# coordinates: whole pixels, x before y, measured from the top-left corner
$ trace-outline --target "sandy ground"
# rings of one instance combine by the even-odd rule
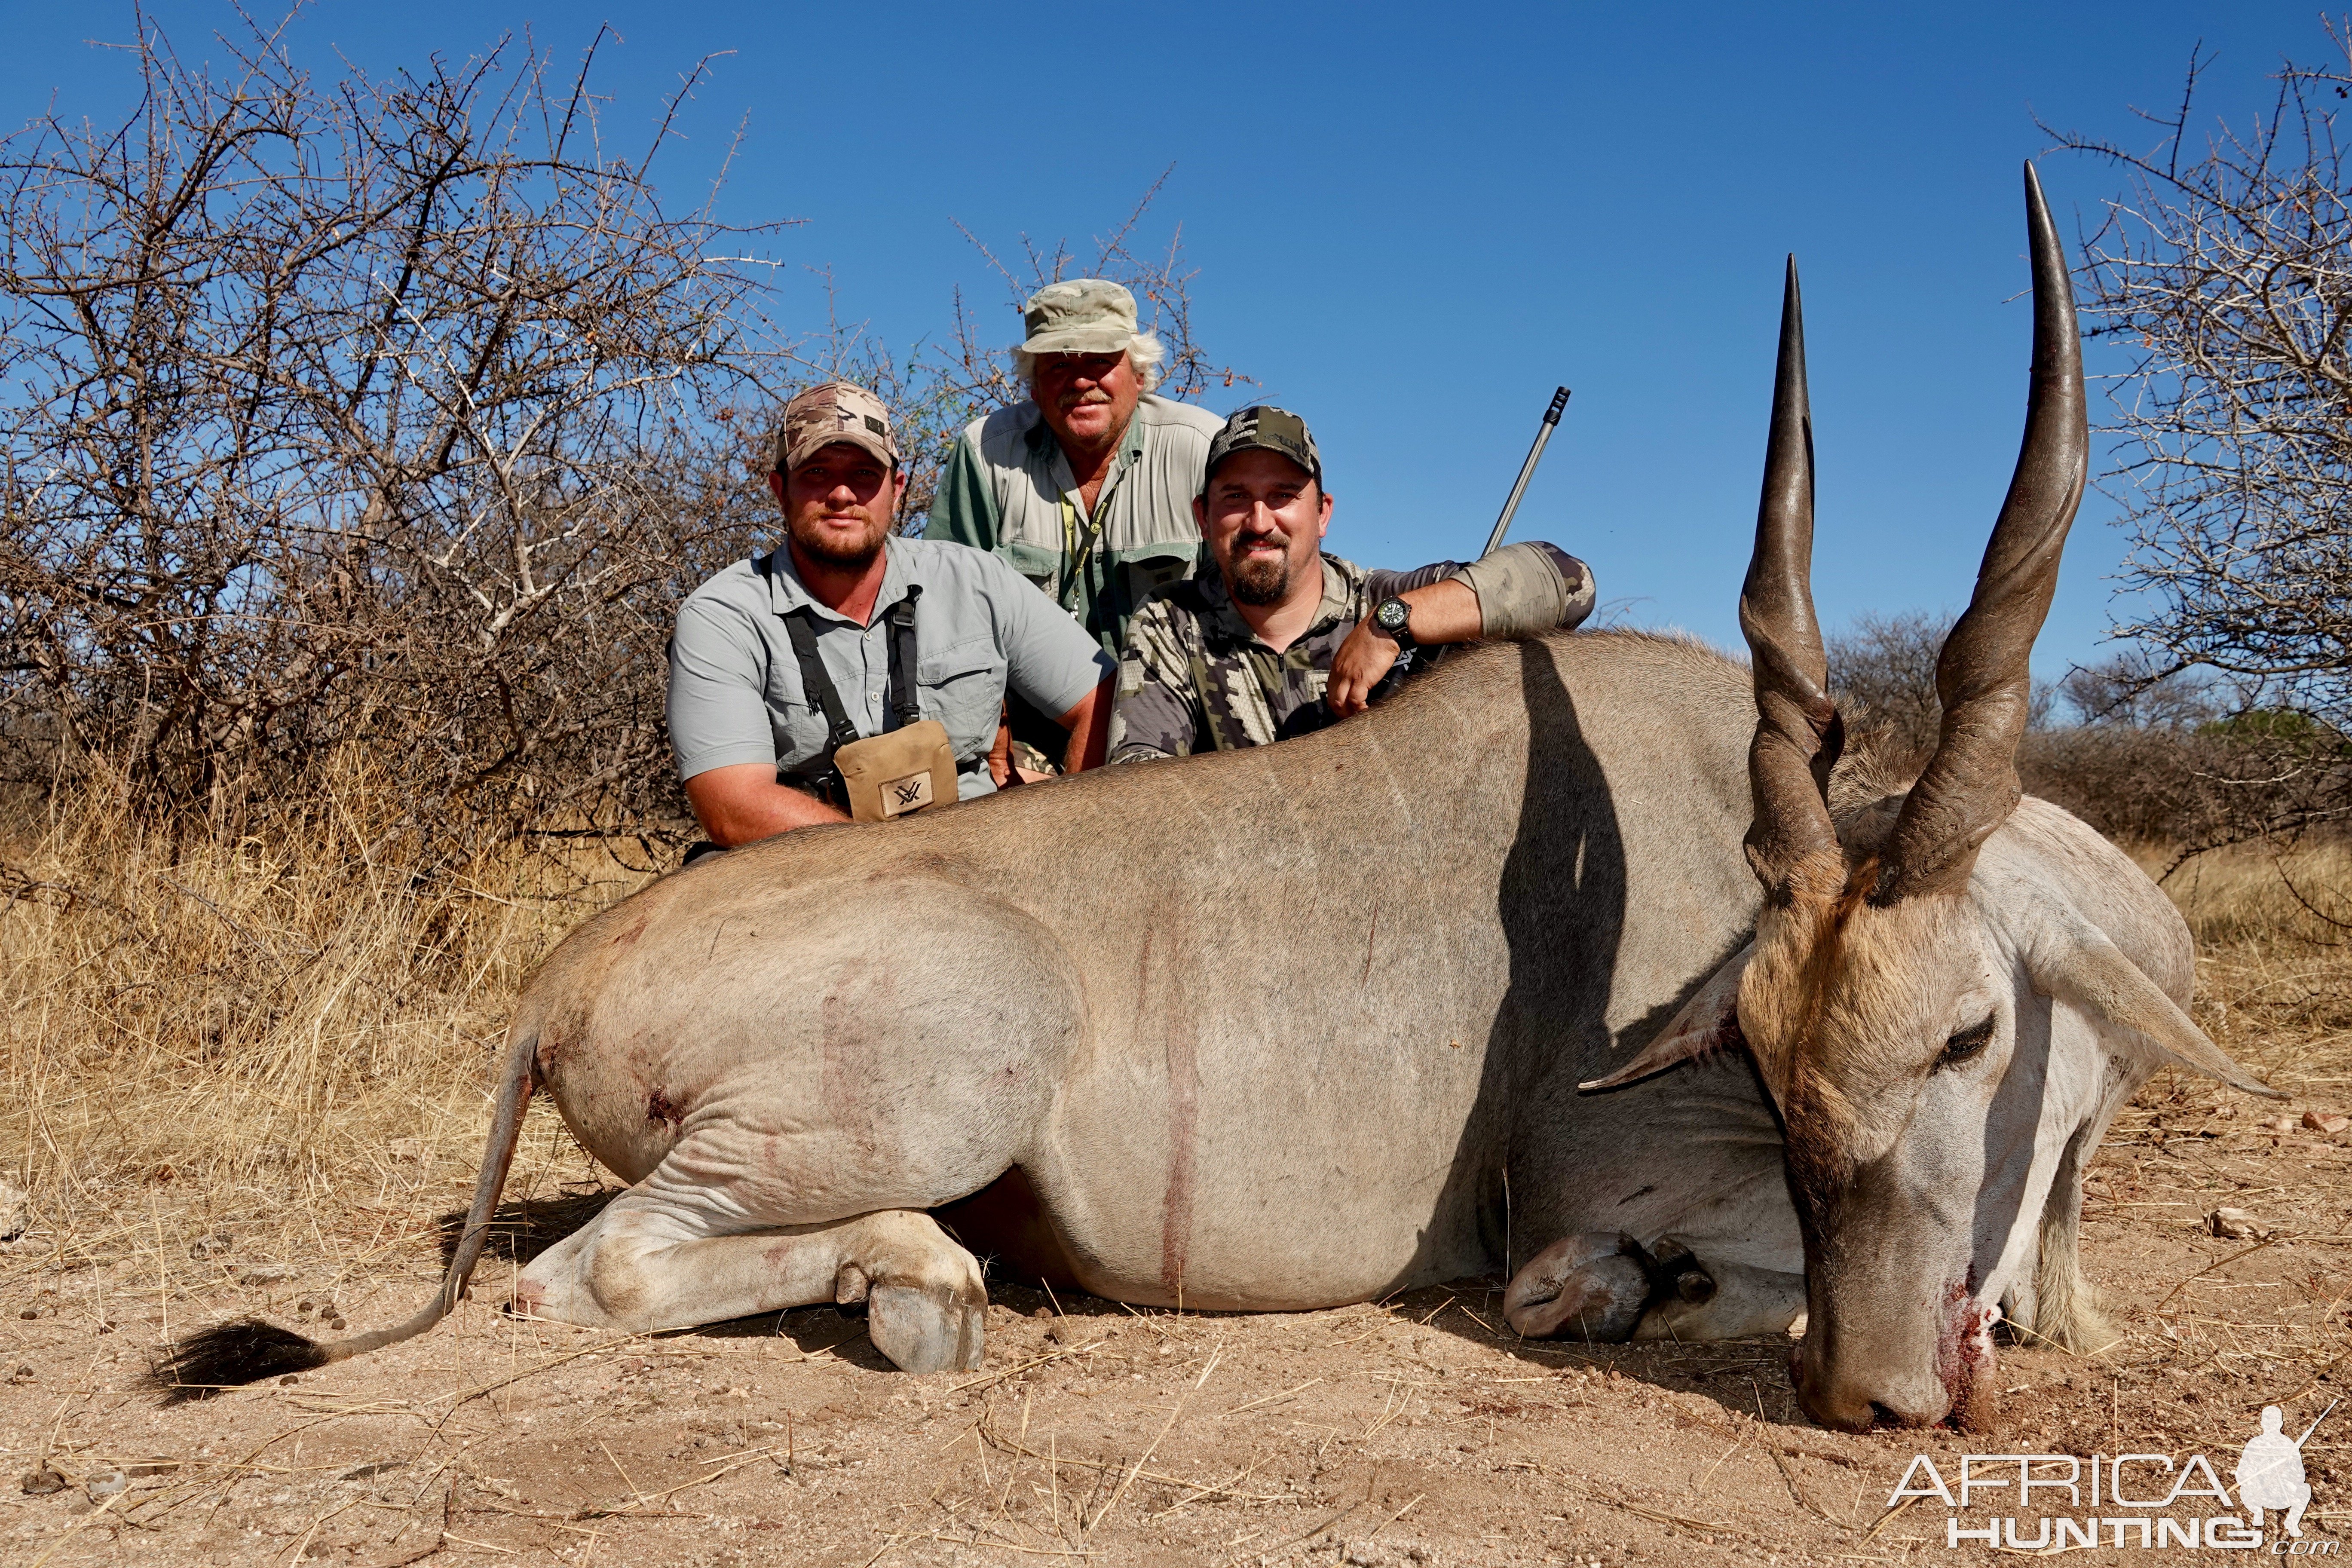
[[[0,1498],[0,1561],[14,1564],[556,1562],[572,1565],[1026,1563],[1454,1563],[1953,1561],[1940,1502],[1886,1507],[1913,1453],[1953,1469],[1960,1451],[2209,1454],[2226,1478],[2263,1404],[2281,1403],[2294,1433],[2352,1382],[2352,1135],[2277,1130],[2271,1108],[2163,1078],[2126,1113],[2091,1175],[2087,1256],[2121,1337],[2095,1356],[2016,1346],[2002,1356],[2003,1426],[1996,1438],[1927,1432],[1844,1436],[1810,1426],[1790,1397],[1786,1341],[1587,1349],[1499,1335],[1491,1280],[1291,1316],[1175,1314],[998,1287],[982,1372],[914,1377],[888,1369],[853,1318],[828,1307],[658,1338],[622,1340],[499,1314],[511,1258],[485,1262],[476,1301],[424,1339],[299,1379],[167,1409],[132,1386],[149,1348],[170,1330],[244,1311],[374,1327],[413,1311],[435,1279],[434,1204],[387,1205],[377,1262],[332,1276],[261,1278],[302,1258],[242,1257],[231,1226],[215,1288],[161,1290],[121,1263],[67,1268],[37,1226],[0,1261],[0,1420],[9,1481]],[[2352,1512],[2351,1405],[2310,1439],[2308,1541],[2326,1545]],[[2222,1204],[2251,1211],[2270,1237],[2212,1237],[2200,1217]],[[542,1243],[597,1200],[536,1207],[519,1249]]]

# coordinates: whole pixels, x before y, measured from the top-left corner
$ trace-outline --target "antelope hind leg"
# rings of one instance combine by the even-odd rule
[[[909,1373],[978,1368],[982,1358],[985,1291],[978,1262],[923,1212],[884,1209],[839,1222],[730,1231],[720,1216],[640,1188],[614,1199],[589,1226],[533,1260],[517,1282],[513,1306],[525,1315],[633,1333],[686,1327],[827,1301],[867,1303],[871,1341],[896,1365]]]

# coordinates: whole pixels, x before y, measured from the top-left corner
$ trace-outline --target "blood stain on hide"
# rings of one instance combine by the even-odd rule
[[[612,945],[618,946],[634,944],[643,935],[647,924],[646,917],[641,914],[628,928],[614,937]]]
[[[1139,1016],[1164,1018],[1163,1053],[1168,1089],[1169,1126],[1169,1168],[1164,1195],[1160,1283],[1171,1299],[1181,1302],[1192,1226],[1199,1074],[1196,1044],[1190,1014],[1180,995],[1154,995],[1153,938],[1166,933],[1147,926],[1139,966],[1140,980]],[[1163,959],[1159,978],[1172,982],[1177,963]]]
[[[1945,1424],[1962,1434],[1989,1434],[1999,1426],[1999,1402],[1990,1374],[1998,1363],[1990,1331],[1999,1313],[1973,1301],[1974,1268],[1970,1268],[1969,1284],[1954,1282],[1947,1288],[1945,1318],[1937,1345],[1937,1374],[1949,1401]]]
[[[656,1088],[650,1092],[647,1103],[647,1121],[656,1123],[668,1123],[674,1131],[682,1121],[682,1111],[662,1089]]]
[[[873,1092],[877,1056],[875,1033],[895,1023],[895,985],[887,968],[871,972],[866,959],[857,956],[845,964],[819,1004],[820,1097],[831,1123],[869,1166],[878,1158],[881,1142]]]

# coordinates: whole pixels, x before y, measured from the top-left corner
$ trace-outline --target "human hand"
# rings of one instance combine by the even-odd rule
[[[1336,718],[1348,718],[1366,710],[1372,689],[1388,674],[1399,657],[1399,644],[1381,632],[1368,619],[1358,623],[1333,658],[1325,700]]]
[[[1013,782],[1015,772],[1011,761],[1012,738],[1008,721],[1001,718],[999,730],[988,753],[987,763],[992,781],[1000,790]]]

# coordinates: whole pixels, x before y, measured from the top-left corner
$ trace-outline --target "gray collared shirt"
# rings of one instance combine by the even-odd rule
[[[922,715],[945,724],[960,763],[984,758],[995,736],[1007,688],[1049,715],[1067,712],[1112,671],[1111,663],[1085,632],[997,557],[961,545],[894,537],[886,541],[886,569],[871,625],[863,626],[814,601],[793,571],[788,550],[738,563],[704,584],[682,605],[669,649],[668,729],[681,779],[721,766],[752,763],[776,766],[780,774],[815,779],[828,768],[826,721],[817,699],[805,692],[784,617],[797,613],[814,617],[820,657],[860,735],[882,733],[887,704],[889,639],[886,613],[917,584],[917,684]],[[958,797],[968,800],[995,788],[985,766],[960,772]]]

